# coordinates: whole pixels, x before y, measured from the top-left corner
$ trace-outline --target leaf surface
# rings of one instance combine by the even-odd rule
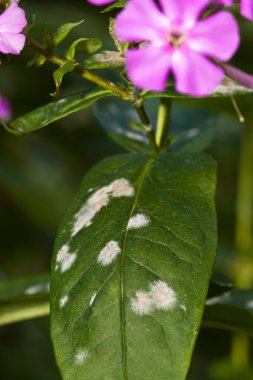
[[[163,154],[151,159],[143,154],[131,154],[113,157],[102,162],[92,169],[85,177],[78,194],[63,221],[58,232],[52,264],[51,287],[51,332],[57,360],[63,379],[144,380],[182,380],[186,377],[197,333],[200,326],[208,285],[216,250],[216,220],[214,202],[215,178],[215,164],[208,155],[201,153],[192,155]]]

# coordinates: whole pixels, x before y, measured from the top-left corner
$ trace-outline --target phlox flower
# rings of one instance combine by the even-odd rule
[[[25,35],[22,34],[22,31],[27,24],[24,10],[20,8],[16,2],[12,2],[8,8],[0,15],[0,52],[4,54],[14,54],[16,55],[20,53],[24,46],[25,42]]]
[[[173,73],[175,80],[175,87],[178,92],[198,97],[207,95],[213,92],[224,76],[222,69],[215,64],[212,60],[225,61],[230,59],[237,49],[240,41],[238,26],[232,14],[226,11],[221,11],[204,19],[199,18],[209,4],[211,0],[158,0],[160,7],[152,0],[129,0],[123,11],[118,14],[116,21],[116,33],[122,41],[134,43],[144,42],[143,46],[126,50],[127,73],[131,81],[138,87],[159,92],[165,90],[169,75]]]

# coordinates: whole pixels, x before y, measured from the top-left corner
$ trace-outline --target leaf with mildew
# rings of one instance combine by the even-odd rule
[[[59,229],[52,262],[51,287],[51,332],[57,361],[64,380],[82,379],[99,380],[168,380],[182,380],[186,377],[195,341],[201,322],[204,305],[216,249],[216,220],[214,200],[215,184],[215,162],[207,155],[202,153],[194,154],[171,154],[150,157],[143,154],[129,154],[110,158],[100,163],[87,174],[75,199]]]

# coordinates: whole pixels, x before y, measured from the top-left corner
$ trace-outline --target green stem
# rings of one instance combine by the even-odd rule
[[[109,90],[123,99],[127,100],[132,101],[133,96],[131,92],[114,84],[114,83],[105,79],[94,73],[90,70],[86,68],[82,65],[78,63],[76,63],[74,71],[82,77],[92,82],[105,89]],[[44,47],[29,37],[27,37],[28,46],[32,49],[37,52],[41,55],[46,58],[46,60],[51,62],[59,66],[60,66],[68,60],[59,56],[48,49]]]
[[[156,137],[155,135],[156,144],[161,151],[166,150],[168,141],[168,134],[170,126],[170,119],[171,111],[172,99],[170,98],[161,98],[160,104],[158,112],[157,124]]]
[[[236,245],[238,254],[242,258],[249,256],[253,245],[253,165],[252,167],[253,159],[253,127],[250,125],[246,125],[241,147],[239,167],[238,190],[237,195],[236,216],[237,214],[236,223]],[[247,280],[251,282],[251,278]],[[251,286],[249,284],[245,286]]]
[[[253,246],[253,169],[252,165],[253,159],[253,127],[250,125],[246,125],[242,140],[239,165],[238,184],[236,211],[236,219],[235,242],[238,258],[234,268],[233,279],[236,286],[241,287],[248,287],[252,286],[253,270],[252,250]],[[249,371],[250,365],[250,341],[248,335],[237,333],[232,336],[231,357],[232,365],[235,372],[242,375]]]
[[[151,150],[153,154],[157,154],[158,152],[158,148],[156,144],[155,137],[150,120],[149,119],[147,114],[143,105],[135,105],[135,108],[144,127],[145,132],[149,140]]]

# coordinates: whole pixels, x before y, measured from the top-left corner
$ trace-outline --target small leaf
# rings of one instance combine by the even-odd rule
[[[123,53],[126,49],[128,47],[128,43],[122,42],[118,37],[115,31],[115,24],[116,22],[114,18],[110,18],[109,23],[109,31],[110,35],[113,40],[116,47],[119,52]]]
[[[235,289],[237,290],[228,291],[224,293],[214,297],[207,299],[203,322],[203,326],[207,327],[227,329],[231,331],[240,331],[248,334],[253,336],[253,289]]]
[[[119,0],[115,2],[104,9],[101,13],[103,13],[111,11],[117,8],[123,8],[127,2],[127,0]]]
[[[154,158],[141,154],[129,154],[110,158],[100,163],[86,175],[79,192],[59,229],[52,263],[51,286],[51,332],[57,361],[64,379],[108,379],[112,380],[135,379],[151,380],[158,379],[184,380],[188,370],[195,341],[200,325],[209,281],[216,250],[216,222],[214,198],[215,188],[215,164],[208,155],[202,153],[194,155],[162,154]]]
[[[65,61],[55,72],[54,70],[53,76],[56,87],[56,88],[55,92],[50,94],[52,96],[58,96],[60,92],[60,88],[62,81],[64,75],[68,73],[73,72],[75,68],[75,62],[73,61]]]
[[[38,129],[42,128],[54,122],[55,121],[65,117],[70,114],[78,111],[89,106],[98,100],[104,97],[109,96],[114,96],[114,94],[107,90],[97,88],[93,90],[88,92],[84,92],[64,98],[54,102],[49,103],[34,110],[14,120],[8,125],[1,122],[4,127],[8,132],[13,133],[17,135],[27,134],[33,132]]]
[[[80,21],[75,23],[69,23],[65,24],[58,28],[56,32],[52,35],[53,43],[54,46],[56,46],[60,44],[68,35],[71,31],[71,30],[80,25],[85,21],[83,20]]]
[[[115,69],[121,67],[125,65],[125,60],[120,52],[112,51],[102,51],[87,58],[83,63],[86,68],[93,69]]]
[[[101,40],[94,38],[80,38],[72,43],[65,55],[66,59],[72,60],[75,58],[75,54],[78,53],[85,53],[92,54],[96,52],[102,47],[102,43]]]
[[[37,317],[47,315],[49,314],[49,274],[42,274],[44,275],[39,275],[21,278],[13,280],[2,281],[0,284],[0,325],[16,322],[23,320]]]

